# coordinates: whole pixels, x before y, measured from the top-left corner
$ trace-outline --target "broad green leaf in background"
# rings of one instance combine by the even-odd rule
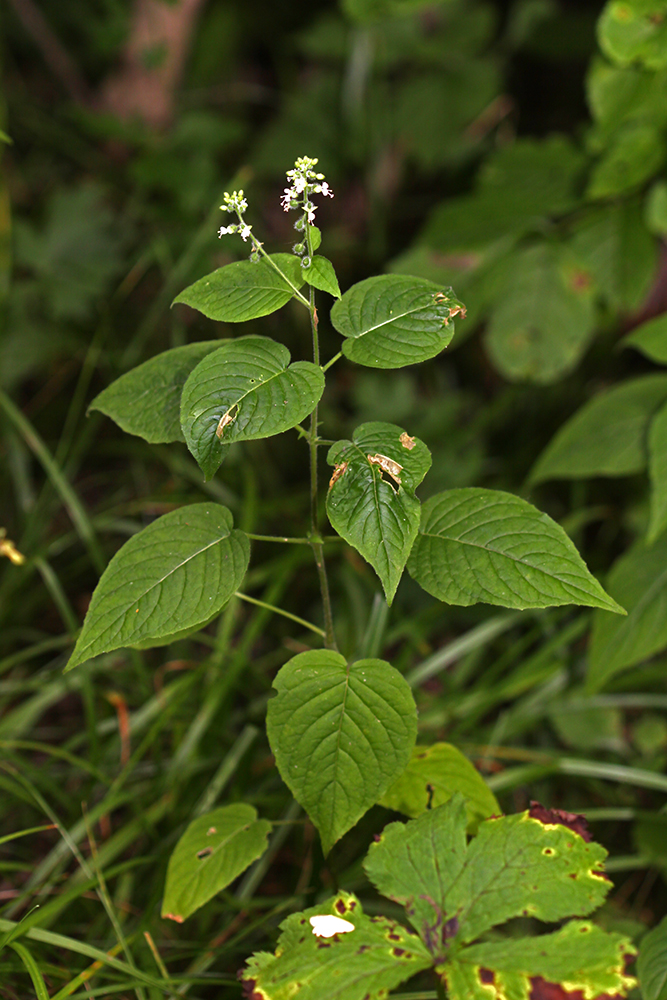
[[[437,355],[450,343],[454,333],[453,317],[458,314],[465,316],[465,309],[454,296],[451,289],[441,287],[427,280],[409,276],[393,274],[372,277],[353,285],[333,307],[330,314],[333,327],[345,338],[341,352],[353,362],[370,367],[387,369],[398,368],[427,360]]]
[[[195,366],[208,354],[220,348],[220,342],[216,340],[185,345],[159,354],[123,375],[96,396],[88,410],[98,410],[113,420],[126,432],[140,436],[150,443],[164,443],[184,440],[180,422],[180,399],[184,383]]]
[[[282,667],[273,684],[279,695],[269,702],[267,717],[268,738],[281,776],[320,832],[324,853],[376,803],[408,763],[416,737],[416,709],[411,691],[401,674],[387,662],[375,659],[361,660],[349,665],[340,654],[326,649],[297,654]]]
[[[318,289],[327,292],[339,300],[341,297],[340,289],[333,265],[327,258],[316,254],[312,259],[311,266],[303,269],[303,276],[308,284]]]
[[[639,326],[623,339],[621,346],[633,347],[638,350],[651,360],[659,364],[667,365],[667,313],[663,313]]]
[[[265,337],[248,336],[228,341],[216,351],[203,359],[192,371],[185,384],[181,398],[181,424],[187,445],[208,480],[216,472],[224,454],[224,445],[237,441],[265,438],[292,428],[312,412],[324,389],[324,376],[320,367],[306,361],[298,361],[290,366],[290,352],[285,346]]]
[[[588,103],[596,123],[593,135],[593,148],[603,148],[619,127],[630,121],[648,121],[656,125],[667,125],[667,72],[651,72],[638,64],[622,67],[611,64],[604,58],[595,58],[588,72],[586,82]]]
[[[174,300],[173,304],[182,303],[198,310],[210,319],[226,322],[241,322],[270,314],[285,305],[305,282],[299,258],[291,254],[281,253],[270,255],[271,259],[283,273],[283,278],[263,257],[259,262],[240,261],[227,265],[203,277],[181,292]]]
[[[411,437],[398,425],[380,422],[361,424],[354,432],[352,440],[337,441],[328,451],[327,462],[335,467],[327,498],[327,513],[332,527],[370,563],[379,575],[388,603],[392,602],[419,527],[421,505],[414,492],[431,466],[430,452],[420,440]]]
[[[563,529],[546,515],[524,500],[506,492],[477,488],[462,488],[437,494],[423,505],[419,532],[408,562],[408,573],[429,593],[444,602],[466,606],[480,602],[521,609],[575,604],[603,608],[624,615],[623,609],[609,597],[587,569],[576,548]]]
[[[624,735],[625,722],[622,711],[615,707],[600,707],[581,704],[581,699],[575,695],[557,703],[548,711],[548,716],[558,735],[565,745],[581,752],[589,753],[596,750],[600,750],[622,754],[628,750]]]
[[[641,939],[637,964],[637,972],[643,1000],[667,1000],[667,916]]]
[[[633,379],[598,394],[581,407],[560,429],[543,452],[530,473],[529,483],[558,478],[585,478],[595,476],[618,476],[636,473],[645,468],[647,460],[647,433],[651,418],[667,399],[667,375],[655,374]]]
[[[249,559],[249,543],[245,532],[233,529],[232,513],[220,504],[203,503],[188,506],[164,515],[127,541],[110,561],[95,590],[80,634],[67,667],[69,669],[101,653],[137,644],[157,646],[176,632],[202,625],[224,606],[238,588],[245,574]]]
[[[335,897],[302,912],[290,915],[282,924],[275,955],[261,951],[249,960],[242,976],[248,996],[260,996],[267,1000],[292,1000],[298,993],[298,1000],[378,1000],[387,996],[387,992],[418,972],[432,965],[432,957],[420,940],[399,923],[381,916],[370,918],[364,914],[357,898],[341,890]],[[344,920],[351,927],[345,932],[326,938],[317,936],[309,920],[325,915]]]
[[[642,201],[638,198],[624,198],[613,203],[594,207],[576,218],[573,224],[569,247],[584,269],[592,273],[596,286],[595,293],[617,310],[633,311],[639,307],[648,291],[654,278],[657,261],[656,241],[645,225]]]
[[[256,809],[247,803],[236,803],[219,808],[192,821],[178,842],[169,860],[161,916],[181,923],[230,883],[265,851],[271,827],[270,821],[257,818]]]
[[[604,611],[595,612],[590,643],[587,684],[588,691],[597,691],[612,677],[620,671],[636,664],[667,647],[667,536],[663,535],[651,546],[641,543],[633,547],[617,560],[607,578],[606,583],[609,593],[627,609],[627,617],[621,619]]]
[[[635,952],[628,939],[619,934],[609,933],[589,922],[573,920],[556,932],[531,938],[511,939],[474,945],[459,953],[454,960],[443,965],[442,969],[451,1000],[496,1000],[510,996],[527,998],[532,995],[533,978],[538,977],[557,986],[552,995],[576,993],[589,997],[624,995],[637,981],[624,973],[627,961]],[[486,988],[482,970],[493,971],[493,993]]]
[[[667,0],[608,0],[598,22],[598,36],[600,45],[603,51],[611,60],[624,65],[639,61],[649,68],[657,69],[667,65]]]
[[[481,823],[478,834],[466,845],[466,812],[463,797],[457,794],[448,802],[407,823],[390,823],[371,846],[363,867],[380,893],[407,906],[408,917],[424,941],[441,959],[447,951],[440,933],[449,927],[447,937],[459,945],[468,944],[493,927],[521,915],[552,923],[574,914],[584,917],[600,905],[612,885],[602,874],[606,850],[556,821],[545,823],[526,812],[488,819]]]
[[[649,475],[651,484],[650,499],[650,516],[646,539],[648,544],[653,543],[663,532],[667,527],[667,406],[663,406],[653,418],[650,425],[648,440],[649,464]]]
[[[500,147],[488,157],[480,171],[476,193],[443,201],[432,213],[419,240],[430,248],[445,253],[466,252],[483,249],[503,238],[515,238],[539,224],[541,220],[551,215],[559,215],[571,209],[577,201],[576,184],[584,164],[582,155],[566,136],[553,135],[543,140],[522,138]]]
[[[411,759],[405,770],[380,799],[380,804],[413,818],[448,801],[457,791],[465,797],[468,832],[475,832],[481,820],[502,813],[497,800],[476,768],[456,747],[447,743],[437,743],[429,747],[417,746],[413,749]]]
[[[594,328],[593,285],[592,275],[576,263],[570,254],[549,244],[528,247],[514,255],[512,268],[505,285],[492,310],[485,340],[487,350],[496,368],[510,381],[527,380],[544,384],[555,381],[573,368],[589,342]]]
[[[667,182],[660,180],[655,183],[648,192],[645,208],[645,220],[647,228],[654,234],[664,239],[667,235]],[[667,97],[664,104],[667,108]]]
[[[666,150],[662,130],[654,124],[640,121],[628,123],[614,134],[609,145],[598,162],[594,165],[586,192],[590,199],[599,199],[612,197],[639,187],[659,170],[665,158]]]

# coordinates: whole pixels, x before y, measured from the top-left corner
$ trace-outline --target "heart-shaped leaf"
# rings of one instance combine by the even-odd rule
[[[161,353],[123,375],[96,396],[88,410],[98,410],[112,419],[126,432],[140,436],[150,443],[165,443],[184,440],[180,422],[180,402],[183,386],[191,372],[203,358],[220,347],[220,342],[216,340],[186,345]]]
[[[317,650],[299,654],[287,662],[273,681],[278,694],[269,704],[267,715],[268,738],[281,776],[319,830],[325,854],[381,796],[407,765],[416,737],[416,708],[410,688],[400,673],[387,662],[375,659],[361,660],[349,665],[339,653],[327,650]]]
[[[601,608],[621,614],[626,613],[604,590],[588,570],[572,542],[561,527],[526,501],[505,492],[476,488],[462,488],[437,494],[423,505],[419,533],[408,562],[408,572],[429,593],[447,603],[466,606],[479,602],[520,609],[576,604]]]
[[[199,817],[190,824],[178,842],[169,860],[161,916],[181,923],[231,882],[265,851],[272,824],[266,820],[258,820],[256,810],[247,803],[234,803],[220,808]]]
[[[467,758],[455,747],[447,743],[437,743],[431,746],[417,746],[413,749],[411,759],[405,770],[383,796],[380,801],[381,805],[414,818],[426,811],[448,801],[457,791],[465,797],[469,832],[475,832],[480,821],[501,812],[498,802],[481,775]]]
[[[327,499],[327,513],[333,528],[373,566],[381,580],[388,603],[392,601],[418,531],[420,516],[420,504],[414,492],[432,464],[430,453],[422,441],[409,436],[400,426],[381,422],[371,422],[359,426],[354,432],[352,441],[338,441],[329,450],[327,460],[334,468]]]
[[[290,352],[285,346],[265,337],[249,336],[229,341],[202,360],[192,372],[184,387],[181,399],[181,423],[187,445],[208,480],[221,464],[225,445],[237,441],[265,438],[293,427],[311,413],[323,393],[325,381],[322,369],[310,362],[300,361],[290,365]]]
[[[205,623],[224,606],[240,585],[249,563],[249,540],[244,532],[234,529],[231,511],[220,505],[203,502],[168,513],[128,540],[111,560],[94,591],[88,612],[67,669],[104,652],[139,644],[143,647],[161,645],[176,633]]]
[[[335,329],[346,338],[342,346],[342,353],[352,361],[365,366],[385,369],[398,368],[430,359],[440,353],[450,342],[454,333],[453,317],[458,314],[465,318],[465,308],[454,296],[451,288],[445,288],[427,280],[407,275],[392,274],[373,277],[353,285],[331,309],[331,321]]]
[[[241,322],[270,314],[285,305],[303,284],[304,280],[299,258],[293,255],[281,253],[269,256],[275,267],[262,257],[259,262],[239,261],[225,266],[203,277],[182,291],[175,299],[173,304],[182,303],[191,306],[213,320],[228,322]]]

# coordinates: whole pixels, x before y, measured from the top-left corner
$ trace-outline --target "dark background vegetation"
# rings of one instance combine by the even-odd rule
[[[279,202],[285,172],[299,155],[317,156],[336,196],[318,210],[325,254],[334,262],[342,287],[389,268],[442,276],[470,306],[450,350],[432,363],[393,373],[338,364],[331,371],[321,413],[323,436],[337,439],[368,418],[395,421],[427,441],[435,460],[421,496],[454,486],[490,486],[521,494],[566,526],[594,573],[602,575],[633,540],[645,518],[645,477],[525,486],[528,471],[559,426],[600,386],[654,369],[641,355],[615,350],[620,336],[665,306],[665,286],[656,242],[633,302],[602,309],[586,349],[554,378],[510,378],[491,361],[483,339],[486,293],[465,248],[434,250],[428,234],[435,206],[473,191],[490,158],[524,138],[545,140],[557,131],[582,151],[590,123],[584,77],[597,48],[595,25],[603,3],[559,0],[433,3],[185,0],[12,0],[3,8],[3,90],[0,125],[13,141],[4,147],[0,219],[0,524],[26,558],[25,565],[0,564],[0,836],[51,822],[61,825],[0,845],[0,915],[29,922],[108,950],[118,933],[62,836],[66,829],[94,871],[104,871],[109,898],[140,968],[158,974],[150,942],[191,997],[241,996],[234,974],[252,950],[271,947],[280,918],[341,886],[372,898],[358,860],[390,814],[377,807],[323,860],[313,828],[292,805],[272,763],[262,723],[275,669],[312,639],[289,621],[234,600],[219,620],[194,638],[160,650],[115,652],[63,677],[62,670],[100,572],[125,539],[154,518],[184,503],[213,497],[231,508],[238,526],[258,533],[302,534],[308,511],[306,448],[292,433],[233,451],[217,477],[207,485],[183,445],[150,447],[86,408],[92,397],[126,369],[171,346],[238,333],[170,302],[186,284],[247,251],[234,237],[216,240],[223,191],[244,187],[255,232],[271,250],[288,250],[295,238]],[[500,626],[419,687],[420,741],[448,740],[467,752],[493,784],[506,811],[521,810],[531,799],[588,814],[595,836],[611,851],[614,889],[600,920],[638,936],[664,914],[665,829],[660,818],[667,739],[664,657],[620,675],[576,718],[563,706],[582,691],[588,611],[568,608],[510,617],[490,607],[454,608],[434,602],[406,577],[389,612],[378,598],[379,584],[371,569],[351,550],[329,558],[338,637],[345,654],[380,653],[405,672],[484,622]],[[243,799],[280,824],[268,858],[180,927],[158,917],[169,852],[203,799],[210,805]],[[317,580],[307,551],[284,552],[257,543],[245,590],[319,623]],[[243,329],[283,340],[296,357],[309,357],[309,328],[289,306]],[[53,995],[92,961],[73,950],[30,942]],[[29,978],[15,953],[0,952],[0,997],[31,997]],[[109,995],[131,996],[132,981],[108,970],[90,981]],[[321,304],[324,360],[339,349]],[[614,767],[637,768],[636,782]]]

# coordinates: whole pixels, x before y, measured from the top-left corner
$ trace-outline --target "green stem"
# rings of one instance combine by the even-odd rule
[[[252,540],[259,541],[263,541],[280,543],[301,544],[311,544],[310,539],[305,537],[293,537],[277,536],[254,534],[246,532],[247,537]]]
[[[263,248],[263,244],[250,232],[250,239],[254,250],[262,255],[268,262],[273,269],[277,272],[293,291],[298,300],[307,308],[310,308],[309,302],[299,290],[282,271],[267,252]],[[241,213],[237,210],[237,214],[240,224],[246,225],[245,221]]]
[[[234,595],[238,598],[273,612],[296,622],[306,628],[314,632],[325,638],[325,632],[321,629],[313,624],[295,615],[280,608],[249,596],[238,591]]]
[[[322,367],[322,371],[325,372],[338,360],[342,357],[342,352],[338,352],[337,354],[333,356],[327,364]]]
[[[337,650],[328,582],[322,540],[318,533],[318,477],[317,473],[318,425],[318,408],[317,404],[311,414],[309,439],[310,467],[311,544],[317,569],[323,606],[325,630],[324,639],[326,648]],[[319,346],[318,323],[314,297],[314,288],[310,285],[310,308],[314,363],[319,366]],[[309,255],[312,259],[312,244],[310,227],[306,224],[306,236]]]

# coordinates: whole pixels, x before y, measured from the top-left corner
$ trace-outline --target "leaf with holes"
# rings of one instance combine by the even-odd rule
[[[169,860],[161,916],[181,923],[228,885],[265,851],[272,823],[258,819],[256,809],[246,803],[237,803],[219,808],[192,821],[177,844]]]
[[[667,647],[667,536],[663,535],[651,546],[641,543],[631,548],[615,562],[606,581],[610,593],[628,609],[627,617],[621,619],[602,610],[595,613],[589,648],[587,686],[589,691],[597,691],[612,677],[622,670],[635,665]]]
[[[249,563],[249,542],[246,534],[233,528],[232,513],[226,508],[213,502],[188,506],[164,515],[127,541],[110,561],[95,590],[80,634],[68,664],[67,670],[101,653],[125,647],[161,645],[176,633],[195,628],[210,620],[227,602],[239,587]]]
[[[269,702],[267,716],[268,737],[281,776],[320,832],[324,853],[373,806],[407,765],[416,737],[416,708],[411,691],[401,674],[387,662],[376,659],[361,660],[349,665],[340,654],[329,650],[316,650],[296,655],[281,668],[273,683],[279,695]]]
[[[537,808],[546,821],[530,814],[535,809],[514,815],[489,818],[480,824],[478,834],[467,844],[466,831],[467,819],[464,799],[458,792],[450,801],[407,823],[390,823],[376,842],[371,845],[363,868],[380,893],[406,906],[410,921],[429,948],[440,954],[447,941],[459,947],[468,944],[494,927],[518,916],[529,916],[551,923],[573,914],[584,916],[600,905],[612,885],[601,872],[607,852],[599,845],[588,841],[556,819],[559,814]]]
[[[184,387],[181,399],[181,424],[187,445],[208,480],[221,464],[225,445],[237,441],[265,438],[292,428],[312,412],[324,390],[324,376],[320,367],[310,362],[300,361],[290,365],[290,353],[285,346],[265,337],[249,336],[227,341],[222,347],[202,360],[191,373]]]
[[[332,527],[372,565],[380,578],[388,603],[392,601],[419,528],[420,503],[414,492],[431,466],[431,455],[426,446],[397,425],[380,422],[371,422],[359,426],[354,432],[352,440],[337,441],[329,450],[327,460],[334,468],[327,497],[327,513]]]
[[[480,774],[469,760],[455,747],[447,743],[437,743],[431,746],[416,746],[413,750],[411,759],[405,770],[381,798],[380,804],[413,818],[448,801],[458,791],[466,799],[466,809],[469,832],[475,832],[480,821],[492,815],[499,815],[501,810],[495,797]]]
[[[376,1000],[387,996],[387,992],[432,964],[432,957],[418,938],[399,923],[380,916],[369,917],[364,914],[357,897],[342,891],[333,898],[304,911],[290,915],[282,924],[275,954],[260,953],[249,960],[246,968],[240,976],[245,985],[244,993],[250,997],[261,997],[265,1000],[290,1000],[297,995],[300,1000]],[[323,938],[316,934],[318,917],[345,921],[346,930]]]
[[[428,593],[447,603],[466,606],[479,602],[520,609],[576,604],[601,608],[621,614],[626,612],[604,590],[588,570],[572,542],[561,527],[526,501],[505,492],[476,488],[462,488],[437,494],[423,505],[419,533],[408,562],[408,572]]]
[[[123,375],[96,396],[88,410],[98,410],[116,422],[125,432],[139,436],[151,443],[164,443],[184,440],[180,422],[180,400],[183,387],[190,373],[203,358],[220,348],[220,341],[215,340],[186,345],[161,353]]]
[[[331,309],[331,321],[334,327],[345,338],[341,352],[352,361],[365,366],[384,369],[398,368],[424,361],[437,355],[450,343],[454,334],[453,317],[460,314],[465,319],[465,308],[454,296],[451,288],[445,288],[427,280],[405,275],[392,274],[373,277],[353,285]]]
[[[583,478],[595,476],[616,476],[636,473],[645,468],[647,459],[646,435],[651,418],[667,399],[667,374],[653,374],[630,380],[595,396],[575,413],[560,429],[539,458],[530,475],[530,483],[559,478]]]
[[[196,309],[210,319],[227,322],[243,322],[273,313],[287,303],[304,283],[304,279],[299,259],[291,254],[279,253],[270,256],[270,260],[281,270],[282,275],[265,258],[257,262],[241,261],[226,265],[203,277],[181,292],[174,300],[173,304],[182,303]]]

